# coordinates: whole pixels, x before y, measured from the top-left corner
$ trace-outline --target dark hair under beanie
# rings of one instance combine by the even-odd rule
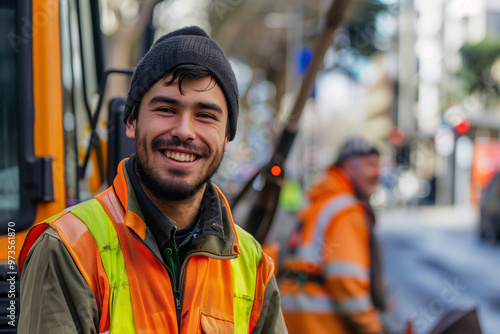
[[[234,73],[228,60],[219,45],[202,29],[195,26],[190,26],[168,33],[157,40],[136,67],[131,82],[124,113],[124,123],[134,108],[138,108],[146,92],[157,82],[163,78],[177,66],[183,64],[192,64],[204,67],[213,73],[216,81],[223,91],[228,107],[228,117],[230,136],[230,140],[233,140],[236,132],[237,120],[239,111],[237,82]]]

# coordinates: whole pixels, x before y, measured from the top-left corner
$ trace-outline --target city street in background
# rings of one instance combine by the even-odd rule
[[[389,313],[387,319],[393,329],[400,330],[408,319],[412,319],[417,333],[429,333],[437,321],[452,309],[477,309],[483,334],[497,334],[500,327],[500,286],[498,282],[500,271],[498,264],[500,256],[500,246],[480,241],[477,233],[478,219],[476,211],[471,209],[447,206],[443,207],[431,207],[386,209],[379,212],[377,230],[384,257],[384,264],[389,296],[389,304],[392,309]]]
[[[377,223],[376,230],[382,250],[389,305],[386,321],[390,329],[397,333],[401,331],[408,320],[412,319],[417,334],[428,334],[442,317],[452,310],[476,308],[483,334],[497,334],[500,327],[500,285],[497,280],[500,275],[500,244],[494,245],[480,240],[478,234],[478,212],[470,207],[436,206],[421,206],[419,207],[402,207],[381,209],[377,213]],[[290,233],[295,218],[289,213],[279,209],[276,219],[268,240],[280,243],[282,248],[286,248],[286,236]]]

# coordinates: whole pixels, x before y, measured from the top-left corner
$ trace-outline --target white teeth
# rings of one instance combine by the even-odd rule
[[[166,157],[167,157],[174,160],[182,162],[191,162],[195,160],[196,158],[196,156],[192,154],[188,154],[175,152],[165,151],[165,153]]]

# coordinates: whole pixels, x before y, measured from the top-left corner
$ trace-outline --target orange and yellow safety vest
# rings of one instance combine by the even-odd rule
[[[236,235],[233,242],[230,256],[208,253],[200,249],[188,253],[181,271],[180,288],[173,287],[166,266],[145,246],[146,224],[134,211],[126,211],[128,191],[121,164],[113,186],[91,200],[74,207],[33,227],[30,231],[20,256],[19,267],[21,272],[30,248],[49,225],[57,230],[62,240],[94,295],[100,310],[99,333],[250,333],[258,322],[263,305],[265,289],[273,274],[274,266],[271,259],[261,251],[261,247],[249,234],[233,223],[230,212],[230,220]],[[229,207],[221,192],[217,189],[227,208]]]

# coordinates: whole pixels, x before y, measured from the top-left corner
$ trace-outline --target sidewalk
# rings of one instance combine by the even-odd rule
[[[473,230],[477,228],[479,221],[479,214],[477,209],[469,206],[441,206],[436,206],[403,207],[387,208],[376,211],[377,221],[377,229],[382,231],[414,227],[427,227],[443,229],[464,230]]]

